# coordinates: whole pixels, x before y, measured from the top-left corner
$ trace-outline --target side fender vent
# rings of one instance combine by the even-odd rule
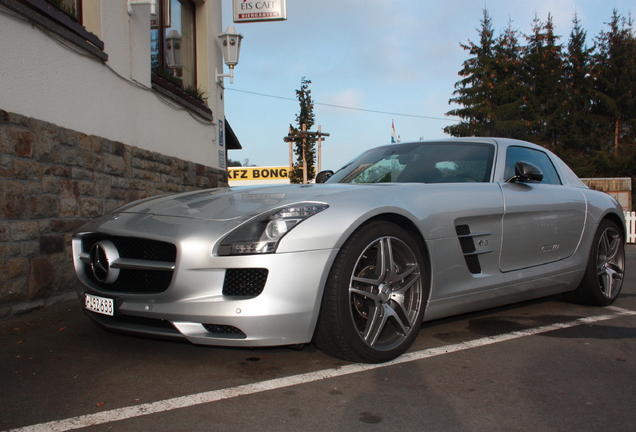
[[[468,270],[473,274],[478,274],[483,273],[479,259],[479,255],[492,252],[492,250],[477,250],[475,244],[475,237],[490,236],[491,233],[471,233],[470,227],[467,225],[456,225],[456,231],[458,238],[465,260]]]

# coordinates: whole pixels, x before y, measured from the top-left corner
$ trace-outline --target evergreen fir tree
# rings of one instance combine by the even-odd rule
[[[495,60],[494,71],[494,83],[491,94],[494,128],[493,136],[497,136],[521,139],[526,138],[526,123],[522,116],[523,107],[527,98],[525,94],[526,89],[523,84],[523,67],[521,55],[522,49],[519,43],[517,30],[513,29],[511,21],[497,40],[494,49]]]
[[[567,95],[566,99],[564,125],[562,140],[562,151],[574,158],[581,158],[598,147],[598,138],[596,133],[598,120],[594,120],[592,110],[595,98],[594,91],[594,81],[592,77],[592,55],[595,47],[588,48],[586,44],[587,33],[582,29],[578,16],[575,16],[566,54],[564,58],[565,62],[565,75]]]
[[[594,75],[599,103],[596,109],[596,113],[602,115],[606,120],[603,125],[605,149],[618,157],[621,150],[621,144],[634,145],[636,136],[636,40],[631,19],[626,19],[622,17],[614,10],[611,22],[609,23],[610,31],[602,32],[598,38],[598,49],[596,57],[596,70]]]
[[[445,127],[444,131],[453,136],[493,136],[493,117],[491,96],[494,76],[495,60],[494,49],[495,41],[493,33],[492,21],[487,10],[483,9],[482,27],[479,33],[480,39],[480,46],[470,41],[466,44],[460,45],[464,50],[468,51],[472,57],[465,61],[462,69],[458,74],[463,78],[454,85],[456,89],[453,93],[454,97],[450,99],[449,103],[455,103],[463,107],[445,113],[449,116],[456,116],[461,118],[461,123]]]
[[[524,63],[526,84],[528,88],[528,98],[527,103],[524,107],[524,113],[529,122],[530,132],[535,142],[546,145],[556,145],[563,128],[565,97],[564,73],[562,53],[562,47],[557,42],[559,37],[554,34],[554,28],[551,14],[545,24],[541,23],[539,19],[535,16],[532,35],[526,36],[528,42],[525,48]]]

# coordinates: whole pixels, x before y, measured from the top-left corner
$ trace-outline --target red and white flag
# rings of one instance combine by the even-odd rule
[[[391,137],[391,143],[397,143],[398,141],[397,135],[395,129],[394,122],[392,119]]]

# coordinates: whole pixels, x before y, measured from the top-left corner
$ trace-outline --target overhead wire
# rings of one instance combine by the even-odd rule
[[[426,119],[442,121],[455,122],[459,121],[459,119],[442,118],[412,114],[408,114],[385,111],[375,110],[331,104],[323,103],[314,101],[314,105],[324,106],[328,107],[373,113],[380,114],[385,114],[395,116]],[[296,101],[298,99],[255,92],[233,88],[225,88],[227,90],[259,96],[291,101]]]

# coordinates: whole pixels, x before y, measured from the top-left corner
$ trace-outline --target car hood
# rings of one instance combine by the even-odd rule
[[[302,202],[323,202],[328,203],[328,197],[334,194],[349,193],[365,185],[336,184],[332,185],[318,184],[304,185],[265,186],[227,188],[213,189],[152,198],[135,202],[118,209],[113,213],[131,213],[175,217],[183,217],[213,221],[245,220],[269,210],[291,204]]]

